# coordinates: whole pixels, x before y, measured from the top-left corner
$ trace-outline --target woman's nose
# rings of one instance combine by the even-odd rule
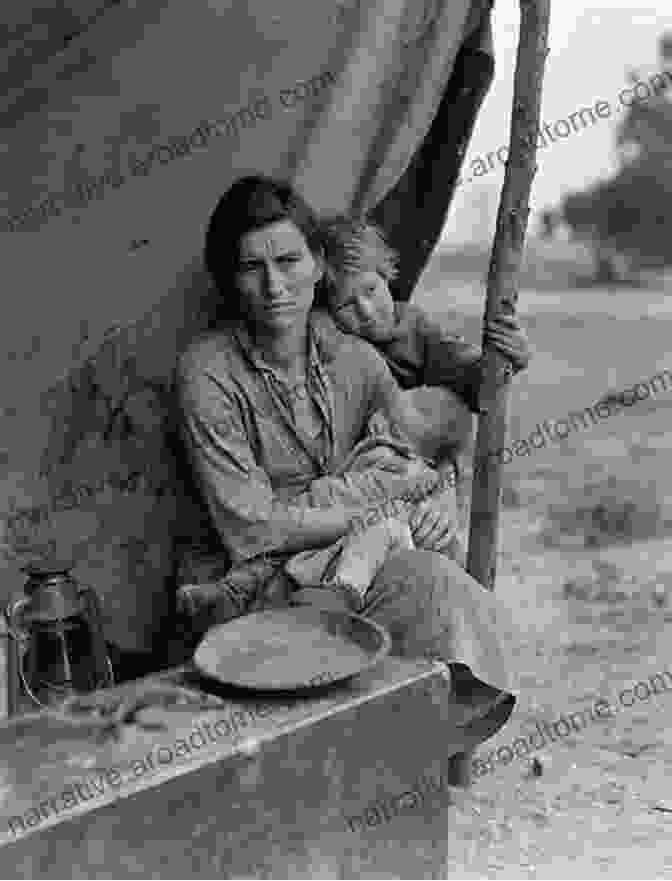
[[[265,263],[264,279],[266,291],[269,296],[274,297],[282,294],[284,287],[284,278],[282,272],[271,262]]]

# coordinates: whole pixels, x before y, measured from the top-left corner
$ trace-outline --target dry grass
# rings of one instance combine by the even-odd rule
[[[615,543],[626,543],[662,536],[671,526],[663,517],[663,509],[659,501],[655,484],[640,485],[636,482],[607,478],[606,481],[589,483],[570,492],[567,498],[548,504],[546,517],[547,521],[541,535],[545,544],[551,546],[562,545],[562,535],[583,536],[584,547],[601,547]]]

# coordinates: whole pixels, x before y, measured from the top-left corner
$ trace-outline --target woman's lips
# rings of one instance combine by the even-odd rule
[[[275,312],[280,312],[291,311],[295,308],[295,304],[292,301],[287,303],[275,304],[269,304],[267,307],[268,311]]]

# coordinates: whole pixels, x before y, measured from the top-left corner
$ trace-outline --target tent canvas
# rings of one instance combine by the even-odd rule
[[[8,303],[0,330],[5,368],[0,376],[2,483],[0,495],[2,602],[22,585],[18,565],[48,547],[77,560],[76,574],[96,588],[102,598],[107,634],[124,648],[150,648],[160,637],[171,603],[167,587],[178,504],[172,458],[164,440],[167,391],[176,352],[206,320],[213,295],[202,268],[201,252],[205,224],[218,197],[238,175],[256,171],[292,178],[319,211],[371,210],[401,254],[401,272],[394,295],[407,299],[440,233],[475,116],[492,74],[487,0],[279,0],[271,9],[264,1],[202,0],[184,5],[176,0],[21,2],[3,4],[3,100],[0,117],[4,137],[1,242]]]

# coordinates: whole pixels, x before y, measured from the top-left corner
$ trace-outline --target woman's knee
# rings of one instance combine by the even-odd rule
[[[383,565],[377,574],[373,584],[378,580],[396,582],[400,580],[406,581],[411,578],[417,582],[429,581],[433,582],[438,578],[467,584],[474,581],[456,561],[448,556],[432,551],[417,549],[400,551],[391,556]]]
[[[371,610],[392,604],[406,608],[409,613],[417,606],[425,606],[428,600],[434,597],[438,585],[439,593],[445,593],[441,586],[458,585],[469,578],[456,562],[435,552],[414,549],[400,551],[390,556],[377,573],[367,593],[366,609]]]

